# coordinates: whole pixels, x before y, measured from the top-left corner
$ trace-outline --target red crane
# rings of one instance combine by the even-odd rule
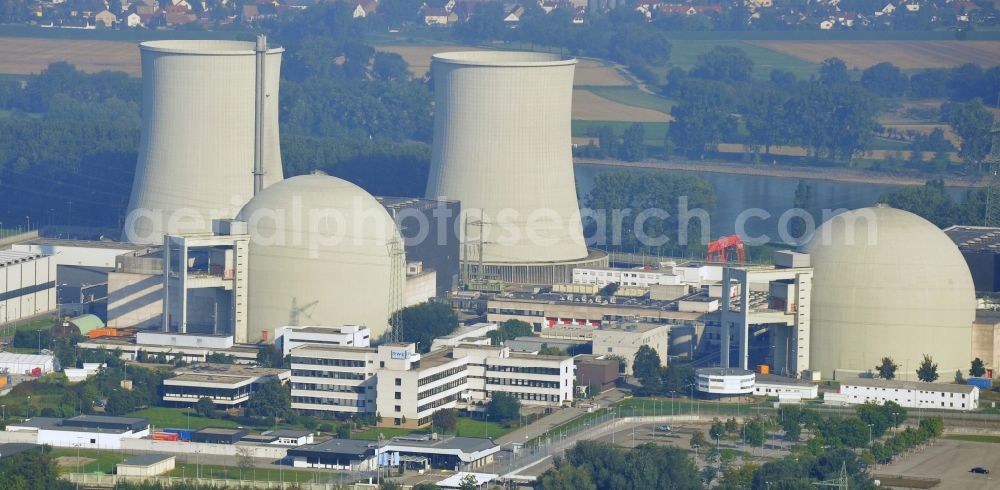
[[[743,243],[737,235],[729,235],[709,243],[706,256],[706,261],[712,263],[726,263],[731,261],[730,255],[731,251],[735,253],[735,258],[738,263],[746,263],[745,247]]]

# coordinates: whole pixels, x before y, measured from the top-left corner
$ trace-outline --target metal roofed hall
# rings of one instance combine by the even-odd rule
[[[944,232],[962,251],[981,251],[996,252],[1000,253],[1000,228],[994,227],[964,226],[955,225],[945,229]]]
[[[399,446],[429,448],[444,450],[457,450],[469,453],[489,450],[498,446],[492,440],[483,438],[474,438],[457,436],[438,439],[434,439],[430,434],[423,434],[421,435],[399,436],[391,439],[389,445],[394,446]]]
[[[45,254],[29,252],[23,252],[8,250],[0,251],[0,267],[2,267],[40,258],[46,256]]]
[[[855,378],[841,381],[841,385],[860,386],[886,388],[907,389],[921,391],[955,393],[971,393],[976,387],[971,385],[944,383],[931,383],[915,381],[908,381],[888,380],[864,378]]]
[[[373,455],[378,445],[375,441],[343,439],[331,439],[321,443],[301,446],[289,450],[289,455],[300,454],[311,452],[318,452],[338,454],[347,454],[362,455],[371,452]]]

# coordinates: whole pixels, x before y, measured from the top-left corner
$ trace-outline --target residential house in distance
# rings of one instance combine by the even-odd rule
[[[109,10],[105,9],[98,13],[94,16],[95,24],[103,26],[105,28],[109,28],[113,27],[118,20],[117,16]]]
[[[357,3],[352,13],[352,18],[366,18],[370,14],[375,12],[379,3],[375,0],[361,0],[357,2]]]
[[[442,8],[434,8],[426,7],[423,9],[424,21],[425,25],[430,26],[446,26],[458,21],[458,16],[453,12],[448,11]]]

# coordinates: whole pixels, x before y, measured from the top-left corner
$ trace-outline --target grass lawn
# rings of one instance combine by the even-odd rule
[[[487,438],[496,439],[516,429],[516,425],[509,428],[495,422],[485,422],[482,420],[465,417],[457,417],[457,435],[464,437]]]
[[[1000,443],[1000,436],[992,435],[950,435],[945,437],[945,439],[949,439],[972,442]]]
[[[291,483],[304,483],[314,481],[325,482],[329,474],[324,473],[300,471],[281,468],[256,468],[244,472],[243,479],[249,480],[254,479],[260,481],[283,481]],[[233,466],[224,466],[189,463],[183,463],[177,462],[174,471],[167,472],[166,476],[179,477],[190,477],[200,474],[202,478],[214,478],[236,480],[241,480],[240,468]]]
[[[151,407],[144,409],[135,411],[129,414],[129,416],[146,418],[150,420],[152,425],[158,430],[168,428],[190,429],[195,430],[207,427],[236,428],[241,424],[229,420],[217,418],[213,419],[202,417],[192,412],[189,417],[186,409],[166,407]]]
[[[574,120],[571,124],[572,136],[577,137],[593,137],[597,144],[597,130],[602,126],[611,126],[617,136],[621,136],[624,132],[633,122],[612,121]],[[662,147],[669,123],[663,122],[647,122],[643,123],[638,123],[643,125],[645,132],[645,138],[644,143],[649,146]]]
[[[645,92],[637,88],[630,86],[585,86],[586,90],[604,98],[617,102],[631,106],[652,109],[669,114],[671,109],[675,104],[676,101]]]
[[[630,398],[622,401],[617,404],[621,416],[663,415],[700,413],[704,415],[718,414],[723,415],[747,415],[753,412],[754,408],[772,408],[771,404],[766,401],[754,403],[718,403],[714,401],[692,401],[685,398],[681,399],[659,398]]]
[[[406,435],[415,432],[415,430],[402,428],[388,427],[372,427],[359,431],[353,432],[351,436],[352,439],[365,440],[378,440],[380,433],[386,440],[394,437]]]
[[[687,70],[694,66],[699,56],[711,50],[716,46],[726,46],[737,47],[745,51],[754,63],[753,77],[760,79],[768,79],[771,71],[777,69],[792,72],[799,79],[807,79],[812,75],[816,74],[819,66],[785,54],[738,40],[670,40],[672,46],[670,60],[670,65],[678,66]],[[661,74],[665,74],[667,69],[663,68]]]
[[[76,472],[114,474],[116,465],[126,459],[125,455],[119,453],[93,450],[80,450],[79,453],[76,449],[68,448],[54,448],[51,453],[53,458],[64,457],[74,457],[88,458],[94,460],[77,467],[76,465],[59,467],[59,473],[74,473]]]

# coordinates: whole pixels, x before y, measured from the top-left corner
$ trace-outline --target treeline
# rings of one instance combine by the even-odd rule
[[[894,208],[911,212],[924,218],[941,228],[959,224],[973,224],[982,223],[985,217],[987,201],[987,189],[977,189],[968,191],[964,202],[959,202],[945,191],[944,181],[938,179],[928,181],[924,186],[907,186],[881,196],[879,200]]]

